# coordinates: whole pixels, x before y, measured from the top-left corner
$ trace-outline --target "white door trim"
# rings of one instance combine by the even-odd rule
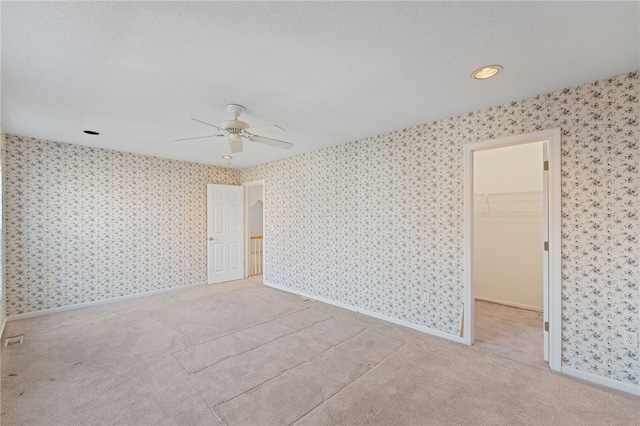
[[[463,161],[464,173],[464,247],[463,269],[464,331],[463,340],[465,344],[470,345],[474,343],[474,319],[473,258],[473,220],[474,216],[473,205],[473,152],[534,142],[548,141],[549,169],[549,321],[549,362],[550,368],[556,371],[561,371],[561,188],[560,184],[561,150],[561,132],[559,127],[547,130],[512,136],[468,144],[464,146],[464,157]]]
[[[543,241],[549,241],[549,170],[544,170],[542,174],[543,178],[543,198],[542,221]],[[543,322],[549,322],[549,252],[543,249],[539,251],[542,251],[543,277],[544,282],[543,289]],[[549,331],[545,329],[542,334],[544,339],[544,361],[549,363]],[[546,140],[543,144],[543,164],[548,161],[549,144]]]
[[[266,209],[265,184],[265,180],[258,180],[241,184],[245,187],[245,237],[247,241],[251,238],[250,231],[249,204],[248,187],[255,186],[262,186],[263,217],[263,275],[264,273],[264,263],[266,248],[265,239],[266,235],[265,213]],[[245,266],[244,277],[248,279],[250,272],[250,243],[245,241]]]

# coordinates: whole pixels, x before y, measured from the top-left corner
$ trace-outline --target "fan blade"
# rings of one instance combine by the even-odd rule
[[[243,142],[241,137],[236,139],[232,139],[229,141],[231,153],[238,153],[243,151]]]
[[[227,132],[226,131],[225,129],[213,124],[206,122],[193,118],[189,118],[185,117],[185,119],[186,119],[215,128],[223,132]]]
[[[289,149],[295,146],[291,143],[280,140],[258,135],[250,134],[252,136],[251,140],[261,143],[280,148],[285,149]]]
[[[285,132],[285,131],[281,126],[275,125],[263,125],[265,126],[261,126],[251,127],[244,130],[252,133],[259,132],[271,132],[275,131],[280,132]]]
[[[187,138],[174,139],[171,141],[182,141],[198,139],[204,138],[208,138],[216,135],[208,135],[206,136],[193,137]]]

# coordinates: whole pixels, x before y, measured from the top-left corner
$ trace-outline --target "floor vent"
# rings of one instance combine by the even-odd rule
[[[18,335],[20,336],[16,336],[8,337],[5,341],[4,347],[23,343],[23,341],[24,335]]]

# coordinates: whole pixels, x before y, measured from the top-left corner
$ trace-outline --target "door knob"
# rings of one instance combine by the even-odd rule
[[[215,239],[212,237],[207,238],[210,240],[208,241],[212,241]]]

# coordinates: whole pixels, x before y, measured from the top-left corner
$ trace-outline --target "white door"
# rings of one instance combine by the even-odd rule
[[[542,215],[543,245],[542,249],[543,260],[542,264],[543,268],[543,322],[542,326],[543,330],[543,339],[544,349],[543,356],[545,361],[549,362],[549,330],[548,326],[549,322],[549,253],[548,249],[549,235],[549,224],[548,175],[548,141],[543,142],[543,164],[542,205]]]
[[[207,242],[208,276],[207,282],[211,284],[244,278],[244,187],[240,186],[212,184],[207,184]]]

